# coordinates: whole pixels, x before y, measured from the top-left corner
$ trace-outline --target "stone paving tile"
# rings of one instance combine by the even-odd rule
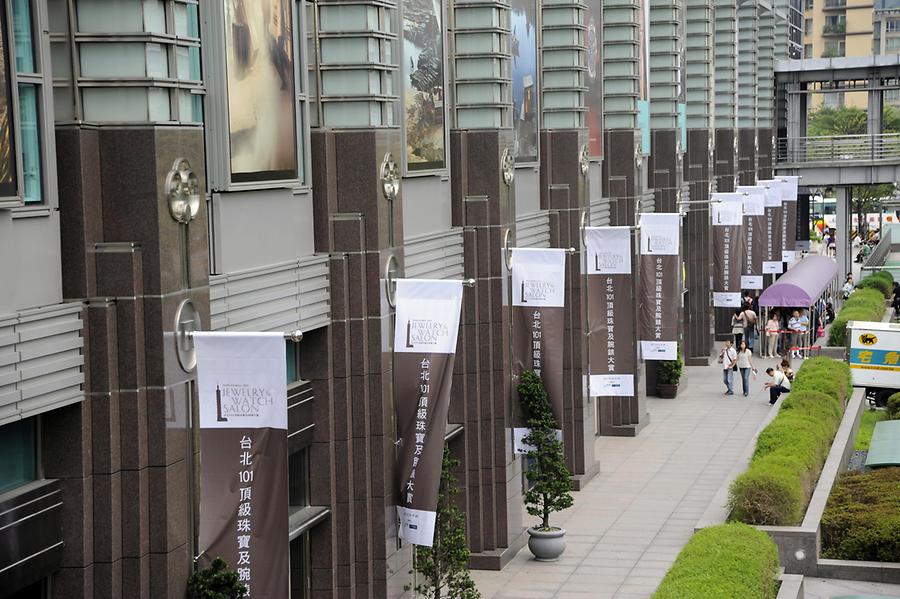
[[[769,410],[759,379],[749,400],[724,399],[716,365],[708,367],[687,367],[688,387],[676,400],[648,399],[651,422],[636,438],[598,437],[594,449],[602,471],[580,492],[576,493],[574,506],[554,516],[553,523],[568,528],[568,549],[558,563],[536,563],[524,548],[502,572],[472,572],[484,599],[532,599],[551,598],[633,599],[650,597],[692,532],[694,526]]]
[[[863,595],[896,599],[900,599],[900,585],[854,581],[811,578],[807,576],[804,580],[804,593],[805,599],[825,599],[845,595]]]

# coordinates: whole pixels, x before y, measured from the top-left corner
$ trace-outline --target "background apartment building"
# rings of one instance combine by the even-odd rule
[[[175,332],[185,325],[223,331],[305,331],[302,343],[286,342],[289,398],[291,597],[397,597],[408,581],[410,550],[396,536],[391,342],[392,308],[384,291],[387,277],[475,278],[476,288],[465,296],[447,442],[462,464],[459,474],[474,568],[501,568],[524,544],[522,460],[511,451],[512,392],[506,247],[580,247],[580,224],[634,225],[638,212],[684,212],[683,352],[688,363],[706,364],[710,351],[708,193],[771,177],[774,134],[773,62],[798,52],[799,8],[790,1],[592,0],[582,3],[492,2],[232,0],[12,0],[0,12],[3,61],[0,230],[0,548],[0,596],[23,598],[182,597],[197,548],[198,453],[192,344]],[[595,434],[637,435],[647,419],[641,401],[587,396],[583,389],[587,352],[579,254],[569,260],[564,366],[566,401],[562,430],[576,489],[596,474]],[[853,38],[858,9],[846,6],[847,39]],[[656,387],[652,364],[641,373],[648,393]]]

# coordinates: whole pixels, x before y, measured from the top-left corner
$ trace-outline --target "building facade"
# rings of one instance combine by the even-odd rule
[[[708,194],[772,176],[774,60],[797,50],[793,3],[710,0],[577,0],[571,1],[265,0],[12,0],[3,6],[0,108],[0,356],[0,548],[0,598],[183,597],[198,548],[199,468],[195,371],[182,359],[191,341],[175,332],[185,323],[215,331],[304,331],[303,342],[286,341],[289,425],[291,597],[400,597],[409,579],[411,548],[397,539],[395,444],[391,354],[393,309],[384,291],[388,278],[474,278],[477,286],[464,299],[446,444],[456,458],[473,568],[501,569],[524,544],[523,462],[512,450],[513,392],[507,247],[575,247],[567,266],[562,435],[576,490],[596,475],[595,435],[637,435],[648,420],[642,399],[591,397],[586,390],[587,335],[581,225],[635,225],[640,212],[683,213],[685,289],[680,337],[687,362],[708,364],[713,334],[709,292]],[[653,364],[639,372],[646,395],[656,393]]]

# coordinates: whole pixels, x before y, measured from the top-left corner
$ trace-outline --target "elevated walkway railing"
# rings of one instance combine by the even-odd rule
[[[777,156],[778,163],[791,164],[817,163],[839,166],[843,163],[900,162],[900,133],[887,133],[883,134],[873,134],[788,138],[778,139]]]

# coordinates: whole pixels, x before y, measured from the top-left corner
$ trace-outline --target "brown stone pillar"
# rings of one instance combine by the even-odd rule
[[[593,401],[586,392],[585,378],[588,374],[586,310],[586,282],[582,267],[583,251],[580,228],[583,214],[588,210],[588,186],[587,173],[582,173],[582,150],[588,142],[586,131],[573,130],[541,131],[541,208],[550,211],[550,243],[551,247],[576,248],[576,253],[568,257],[566,263],[566,305],[563,366],[564,384],[564,420],[562,424],[567,462],[573,477],[574,485],[577,491],[600,470],[594,452],[595,415]]]
[[[644,201],[646,193],[645,185],[643,181],[640,131],[628,130],[609,130],[604,132],[604,148],[606,148],[602,174],[603,196],[610,198],[611,216],[609,224],[619,226],[635,226],[636,206]],[[601,397],[597,399],[597,413],[600,435],[623,436],[636,436],[649,421],[645,400],[639,395],[633,398]],[[634,293],[638,297],[638,282],[635,276]],[[640,375],[636,372],[635,388],[637,391]],[[641,368],[637,361],[637,347],[635,342],[635,363]],[[637,305],[633,316],[637,323]]]
[[[388,154],[399,162],[399,132],[393,129],[369,130],[315,130],[311,137],[316,249],[331,252],[330,277],[332,320],[329,334],[322,333],[313,346],[303,348],[303,363],[325,365],[303,374],[312,378],[315,390],[315,437],[311,449],[312,503],[331,507],[330,521],[312,529],[312,576],[314,597],[387,597],[386,582],[391,573],[408,571],[409,552],[397,549],[395,508],[397,489],[394,446],[395,426],[391,387],[392,312],[385,295],[383,273],[392,256],[398,278],[402,276],[402,196],[389,200],[382,191],[382,167]]]
[[[521,489],[521,458],[512,454],[512,400],[509,284],[503,249],[504,238],[508,231],[510,246],[515,246],[514,214],[515,210],[514,182],[505,180],[502,160],[513,148],[512,130],[463,131],[453,130],[450,137],[452,225],[463,227],[464,275],[477,281],[474,290],[465,292],[455,368],[450,420],[464,424],[463,472],[459,479],[467,518],[469,543],[472,551],[471,568],[500,570],[525,543]]]
[[[85,403],[54,412],[44,429],[44,447],[48,455],[67,455],[66,459],[51,459],[47,475],[63,478],[66,538],[79,540],[67,548],[63,566],[54,583],[54,592],[67,597],[123,596],[141,598],[183,596],[190,571],[194,540],[196,448],[189,428],[194,376],[178,362],[174,340],[175,313],[181,301],[191,299],[206,327],[209,319],[207,218],[203,201],[195,220],[183,226],[170,217],[164,179],[178,159],[188,159],[199,181],[204,181],[203,137],[201,128],[99,128],[63,127],[57,131],[61,226],[65,247],[64,294],[67,299],[87,301]]]
[[[738,141],[737,172],[740,185],[755,185],[757,178],[757,155],[758,151],[757,144],[757,129],[753,128],[741,128],[737,130]]]
[[[710,281],[712,246],[709,215],[710,184],[713,180],[712,164],[713,160],[710,150],[712,146],[711,132],[706,129],[688,130],[688,142],[684,163],[684,177],[689,189],[690,205],[685,206],[687,213],[683,221],[682,247],[686,270],[685,286],[689,290],[684,299],[684,360],[687,365],[708,365],[712,344],[712,314],[710,290]]]
[[[758,173],[758,179],[763,179],[765,180],[773,178],[774,157],[773,136],[773,128],[760,128],[757,133],[758,145],[757,165]]]

